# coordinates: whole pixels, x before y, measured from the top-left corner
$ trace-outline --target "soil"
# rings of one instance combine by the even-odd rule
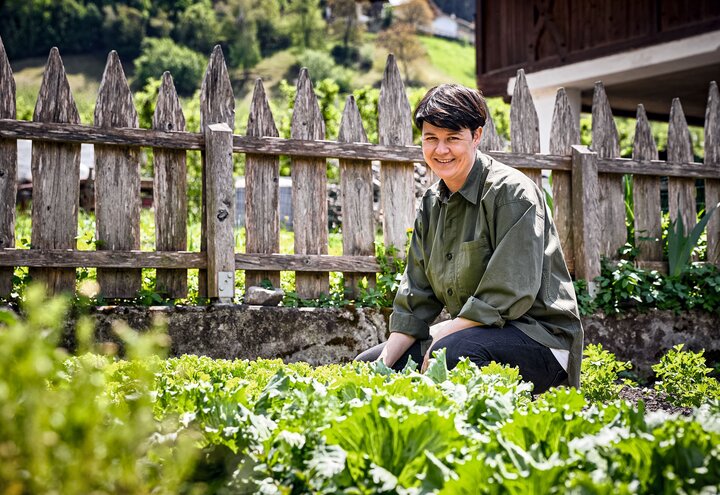
[[[620,398],[628,401],[636,405],[639,400],[643,400],[645,404],[645,411],[656,411],[661,410],[670,413],[678,413],[682,415],[688,416],[692,414],[692,408],[676,406],[670,403],[665,393],[657,391],[653,389],[641,387],[629,387],[625,386],[619,393]]]

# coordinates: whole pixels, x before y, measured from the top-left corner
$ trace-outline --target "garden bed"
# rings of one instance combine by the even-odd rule
[[[96,308],[92,313],[96,323],[99,340],[113,340],[112,321],[126,321],[132,328],[147,329],[158,319],[166,323],[171,340],[171,355],[195,354],[224,359],[280,358],[287,362],[305,361],[313,365],[320,365],[347,362],[364,350],[386,339],[389,310],[347,306],[343,308],[293,308],[229,305],[225,306],[188,306],[166,307],[112,306]],[[691,311],[680,314],[669,311],[631,312],[615,315],[596,314],[584,317],[585,343],[600,343],[620,359],[632,361],[634,373],[643,380],[652,376],[651,365],[675,345],[683,342],[688,350],[704,349],[712,362],[720,352],[720,341],[717,337],[720,326],[720,315],[701,311]]]
[[[188,355],[167,359],[162,356],[170,342],[159,328],[137,333],[115,322],[116,338],[123,342],[126,360],[116,358],[117,346],[93,344],[93,329],[87,319],[78,319],[75,342],[80,353],[74,357],[57,348],[66,309],[61,300],[45,301],[33,290],[28,295],[23,319],[8,311],[0,312],[0,484],[13,493],[269,493],[446,495],[512,493],[714,493],[720,476],[720,386],[708,373],[703,356],[675,347],[658,362],[655,390],[622,387],[617,374],[628,367],[598,345],[588,346],[582,372],[582,390],[559,388],[532,397],[531,384],[520,381],[517,370],[492,364],[480,370],[467,360],[448,372],[442,350],[422,375],[411,365],[398,374],[378,362],[313,367],[305,363],[284,364],[281,360],[226,360]],[[201,312],[228,325],[244,311],[276,324],[268,315],[281,311],[300,328],[314,318],[319,332],[324,318],[337,317],[335,312],[230,307],[153,310],[169,319]],[[148,318],[137,309],[104,308],[96,314],[105,324],[121,315]],[[373,320],[368,315],[349,312],[343,319]]]

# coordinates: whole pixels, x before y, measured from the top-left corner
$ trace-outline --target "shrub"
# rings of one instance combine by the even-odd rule
[[[313,81],[320,81],[324,79],[331,79],[337,83],[341,92],[346,92],[350,90],[351,82],[351,76],[348,70],[335,64],[333,58],[325,52],[307,49],[302,52],[298,57],[298,62],[301,66],[307,68],[310,76]]]
[[[87,354],[69,360],[67,352],[57,347],[68,305],[63,299],[45,300],[38,286],[28,288],[23,309],[26,317],[22,320],[9,311],[0,311],[0,486],[9,493],[176,493],[193,463],[195,438],[185,433],[175,435],[170,422],[158,422],[153,418],[152,391],[155,369],[147,358],[159,351],[158,343],[165,340],[157,332],[141,337],[128,329],[121,330],[128,355],[142,361],[143,365],[129,368],[123,378],[126,387],[135,391],[116,401],[108,392],[111,382],[104,369],[112,362],[112,356]],[[85,322],[78,326],[77,337],[83,349],[88,350],[93,333],[92,324]]]
[[[709,400],[720,400],[720,382],[714,378],[708,376],[713,370],[705,365],[704,351],[697,352],[683,351],[683,343],[675,346],[662,357],[660,362],[652,367],[660,380],[655,385],[656,390],[667,393],[669,399],[673,404],[685,407],[698,407]]]
[[[199,87],[206,65],[206,60],[202,55],[186,47],[180,46],[168,38],[148,38],[143,43],[142,54],[135,61],[135,72],[134,87],[143,88],[151,78],[159,78],[165,70],[171,72],[177,92],[181,95],[191,95]]]
[[[349,67],[360,61],[360,51],[356,46],[335,45],[331,50],[331,56],[337,64]]]
[[[632,363],[617,360],[615,355],[604,349],[601,344],[588,344],[583,353],[584,358],[582,362],[581,386],[586,399],[593,401],[605,401],[617,399],[620,391],[626,385],[630,386],[635,385],[630,380],[624,379],[618,383],[618,373],[632,369]]]

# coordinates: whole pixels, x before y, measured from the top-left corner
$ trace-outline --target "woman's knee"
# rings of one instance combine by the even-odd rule
[[[382,343],[364,351],[355,357],[354,361],[369,362],[376,361],[379,357],[386,343]]]
[[[466,339],[463,338],[463,330],[449,335],[441,339],[431,347],[431,354],[440,349],[445,349],[446,362],[448,370],[454,368],[459,362],[462,357],[468,357],[468,350],[466,345]]]

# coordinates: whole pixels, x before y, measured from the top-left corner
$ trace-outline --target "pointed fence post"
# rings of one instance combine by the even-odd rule
[[[720,170],[720,93],[716,82],[712,81],[710,85],[705,117],[705,163]],[[720,211],[716,211],[710,219],[707,226],[707,261],[720,267]],[[705,179],[705,198],[706,210],[720,202],[720,179]]]
[[[140,148],[102,145],[95,145],[95,201],[98,250],[140,250]],[[107,128],[139,128],[138,117],[124,72],[117,53],[113,50],[109,55],[99,90],[95,110],[95,126]],[[141,288],[141,269],[113,269],[103,268],[97,270],[97,279],[100,286],[100,293],[106,298],[133,298]]]
[[[616,257],[618,249],[624,245],[627,239],[627,228],[625,222],[625,204],[623,178],[621,174],[605,174],[601,173],[598,177],[598,186],[600,217],[603,233],[600,239],[600,254],[612,258]],[[615,158],[620,156],[618,135],[609,102],[602,83],[597,81],[594,90],[592,112],[592,150],[597,152],[599,158]]]
[[[493,121],[489,108],[487,108],[487,115],[485,124],[483,128],[481,139],[478,148],[482,151],[502,151],[504,147],[503,139],[498,134]]]
[[[663,254],[662,241],[660,181],[659,177],[637,174],[633,175],[633,195],[634,213],[635,245],[638,249],[638,261],[662,261]],[[633,160],[643,163],[658,159],[658,152],[647,117],[644,107],[641,103],[637,110],[637,119],[633,149]]]
[[[154,174],[154,185],[153,190],[155,215],[156,251],[185,251],[187,247],[187,173],[186,150],[172,150],[156,148],[153,152]],[[185,119],[170,72],[164,72],[153,119],[153,129],[169,132],[185,130]],[[156,291],[171,298],[183,298],[187,296],[187,269],[156,269]]]
[[[538,126],[538,116],[525,76],[524,69],[518,69],[517,76],[512,98],[510,114],[511,130],[511,148],[514,153],[534,154],[540,152],[540,140]],[[542,174],[540,170],[534,169],[518,169],[537,183],[538,187],[542,190]]]
[[[291,162],[293,222],[295,254],[328,254],[328,215],[326,161],[322,158],[293,157]],[[297,84],[297,91],[291,123],[291,135],[292,139],[313,140],[323,140],[325,136],[325,124],[307,69],[302,67]],[[327,272],[296,272],[296,291],[301,298],[316,298],[323,294],[329,294],[329,276]]]
[[[413,227],[415,212],[415,186],[413,165],[381,162],[381,201],[383,216],[384,243],[386,247],[395,247],[399,256],[405,257],[407,231]],[[378,128],[379,144],[403,146],[412,144],[412,132],[411,111],[402,80],[394,55],[390,54],[387,60],[380,91],[378,106]]]
[[[72,143],[33,142],[31,165],[33,181],[32,228],[31,242],[34,249],[76,249],[79,199],[80,144]],[[58,49],[54,47],[50,52],[35,108],[33,121],[80,124],[80,118],[67,80],[65,70]],[[45,284],[49,293],[69,292],[74,293],[76,280],[74,268],[37,268],[30,270],[31,277]]]
[[[206,164],[207,180],[206,184],[207,198],[207,274],[208,288],[207,297],[220,303],[232,303],[234,295],[235,277],[234,242],[235,198],[233,175],[232,142],[233,134],[226,122],[208,125],[205,135]]]
[[[551,174],[552,178],[553,204],[554,208],[553,216],[566,262],[574,267],[574,248],[572,222],[573,218],[572,199],[572,179],[570,171],[553,170]],[[549,147],[550,154],[567,156],[572,155],[572,145],[580,143],[580,137],[576,118],[573,112],[564,88],[560,88],[557,93],[552,122]]]
[[[279,234],[279,157],[275,155],[256,155],[247,153],[245,166],[246,182],[245,210],[246,218],[246,252],[267,254],[278,253],[280,249]],[[279,136],[261,79],[257,78],[247,123],[247,135],[252,137]],[[257,286],[266,278],[274,287],[280,287],[280,271],[255,271],[247,270],[245,273],[246,287]]]
[[[235,111],[235,100],[228,72],[220,45],[216,45],[213,50],[202,83],[200,93],[200,110],[201,132],[207,136],[209,125],[217,123],[226,123],[230,129],[234,131]],[[206,186],[207,180],[206,151],[202,151],[202,158],[201,236],[200,251],[207,252],[207,190]],[[208,272],[202,268],[199,272],[199,280],[198,292],[200,297],[207,297]]]
[[[366,160],[356,160],[340,159],[343,248],[343,255],[357,255],[370,256],[374,255],[374,234],[375,230],[373,214],[373,182],[371,162]],[[359,111],[353,96],[349,94],[347,98],[339,130],[338,142],[345,143],[368,142]],[[345,292],[353,299],[358,295],[358,285],[364,275],[353,273],[344,273]],[[369,285],[374,286],[374,277],[368,280]]]
[[[600,275],[600,260],[599,243],[602,231],[601,219],[598,214],[598,190],[597,153],[589,151],[586,146],[574,145],[572,149],[572,188],[573,222],[573,240],[575,251],[574,262],[575,278],[587,280],[590,294],[594,293],[594,279]]]
[[[689,233],[697,222],[695,178],[688,178],[668,177],[668,199],[671,222],[676,220],[678,216],[682,219],[685,235]],[[674,98],[672,104],[669,120],[667,152],[667,164],[682,164],[684,168],[688,167],[687,163],[693,163],[693,153],[690,134],[679,98]]]
[[[13,139],[0,139],[0,249],[15,248],[15,216],[17,189],[17,141]],[[0,39],[0,118],[9,119],[16,119],[16,97],[15,82],[9,61],[1,37]],[[13,288],[13,267],[0,267],[0,298],[9,296]]]

